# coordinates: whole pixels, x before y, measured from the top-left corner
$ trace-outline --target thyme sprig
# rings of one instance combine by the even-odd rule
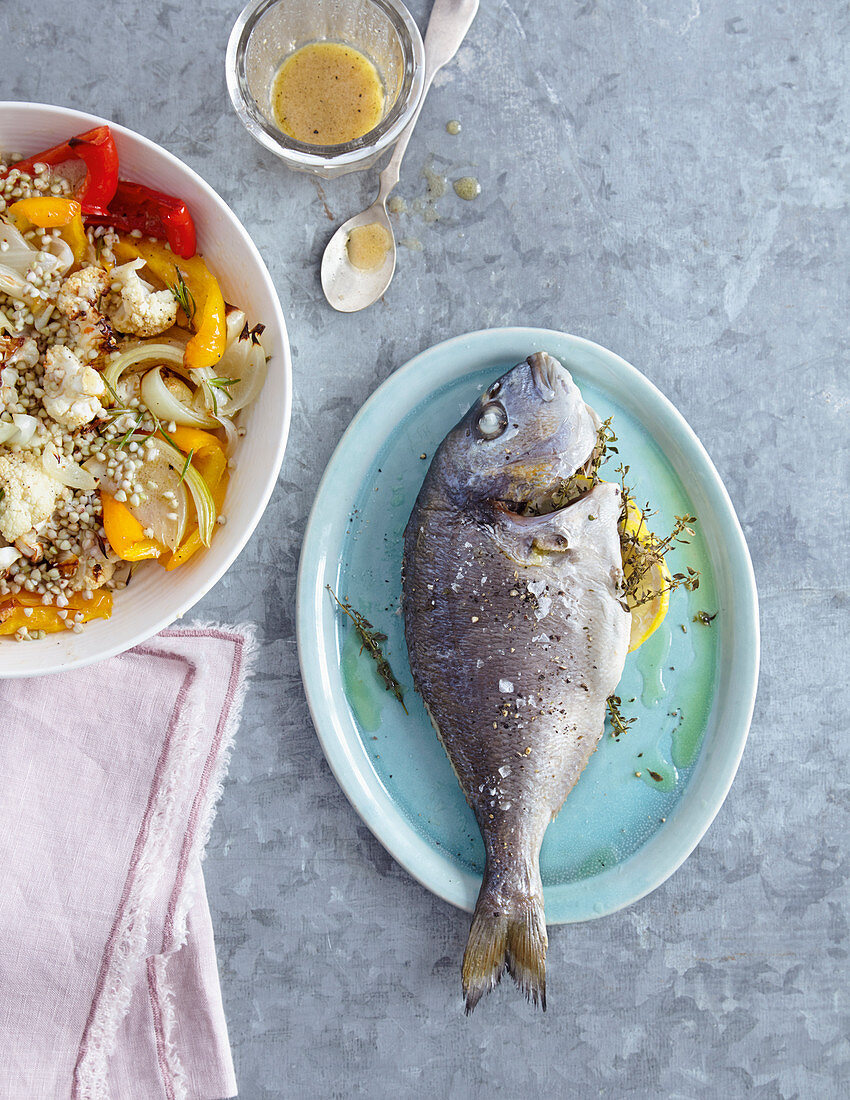
[[[600,481],[599,470],[607,461],[611,454],[618,454],[618,448],[612,445],[617,442],[617,437],[612,428],[612,416],[598,426],[596,444],[587,462],[568,479],[563,479],[549,497],[547,510],[559,510],[576,501],[592,489]]]
[[[596,445],[585,468],[585,474],[596,484],[599,480],[598,471],[607,461],[611,454],[619,454],[618,448],[612,445],[619,440],[612,428],[613,417],[609,417],[600,424],[597,430],[597,440]]]
[[[668,582],[660,588],[647,584],[648,577],[657,569],[661,570],[666,554],[676,545],[689,545],[698,518],[692,515],[675,516],[673,529],[663,539],[652,532],[649,522],[657,513],[652,510],[648,502],[642,507],[637,504],[634,492],[627,484],[630,467],[621,463],[616,470],[621,482],[623,506],[620,527],[620,537],[624,568],[624,600],[631,610],[681,586],[690,592],[699,589],[700,572],[688,565],[683,572],[672,573]],[[630,500],[638,512],[639,520],[635,529],[629,531],[626,522]]]
[[[360,613],[353,608],[347,600],[341,601],[329,584],[325,586],[338,606],[353,622],[361,641],[361,652],[365,649],[376,663],[378,673],[387,688],[400,703],[407,715],[408,711],[403,699],[404,690],[394,675],[379,643],[387,641],[387,635],[374,629],[371,623]]]
[[[699,588],[699,571],[687,566],[686,571],[672,574],[669,582],[661,588],[647,583],[656,566],[660,567],[668,551],[676,544],[687,545],[697,519],[691,515],[677,516],[672,531],[662,539],[652,532],[648,521],[656,514],[647,502],[641,509],[636,503],[634,491],[627,483],[630,467],[621,462],[615,472],[619,475],[622,491],[622,509],[620,535],[623,563],[627,566],[623,602],[627,610],[631,610],[681,586],[692,592]],[[537,513],[559,510],[577,501],[600,482],[600,470],[612,455],[619,455],[618,438],[613,429],[613,418],[609,417],[598,426],[596,444],[586,463],[569,478],[561,480],[544,502],[532,502],[530,510]],[[636,529],[626,531],[627,510],[630,500],[640,514]]]
[[[176,282],[169,285],[170,291],[187,318],[190,324],[193,321],[196,310],[196,303],[194,297],[189,289],[179,268],[175,264]]]
[[[606,702],[607,711],[612,728],[612,736],[617,740],[628,732],[628,728],[637,721],[636,717],[625,718],[620,709],[622,702],[621,698],[617,695],[610,695]]]

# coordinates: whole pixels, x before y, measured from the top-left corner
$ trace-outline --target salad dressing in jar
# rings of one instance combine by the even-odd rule
[[[256,0],[250,0],[234,26],[227,47],[226,70],[229,94],[239,116],[253,137],[292,168],[328,179],[373,166],[393,145],[415,114],[425,81],[424,45],[416,23],[401,0]]]
[[[326,146],[343,144],[361,137],[376,127],[384,115],[385,95],[383,82],[375,66],[367,56],[352,46],[340,42],[318,41],[301,47],[285,59],[274,78],[271,95],[275,122],[283,133],[305,144]]]

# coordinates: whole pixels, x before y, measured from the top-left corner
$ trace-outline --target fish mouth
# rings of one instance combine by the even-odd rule
[[[531,369],[532,379],[539,394],[543,401],[548,403],[554,400],[558,391],[564,384],[563,373],[564,369],[558,360],[546,352],[537,352],[528,357],[526,361]]]
[[[564,510],[576,503],[597,484],[597,457],[598,449],[596,445],[584,463],[568,478],[557,477],[541,486],[529,486],[529,491],[498,499],[491,502],[498,508],[520,517],[540,516]]]

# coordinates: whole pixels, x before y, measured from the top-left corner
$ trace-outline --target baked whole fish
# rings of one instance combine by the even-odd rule
[[[462,967],[467,1014],[507,969],[528,998],[545,1007],[545,955],[548,946],[538,857],[544,833],[582,772],[603,733],[607,697],[616,690],[628,649],[631,617],[622,602],[622,565],[618,526],[622,503],[620,485],[600,481],[566,507],[544,514],[555,493],[590,462],[597,444],[598,417],[584,402],[568,371],[550,355],[537,353],[496,380],[443,441],[433,459],[405,530],[403,607],[412,674],[483,834],[487,861]]]

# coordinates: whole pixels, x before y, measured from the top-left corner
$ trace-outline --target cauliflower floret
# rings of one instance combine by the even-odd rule
[[[145,260],[138,258],[113,269],[111,273],[111,284],[113,291],[120,291],[120,299],[113,308],[108,310],[111,322],[119,332],[147,337],[157,335],[174,325],[177,316],[178,304],[170,290],[156,291],[138,275],[138,270],[145,266]]]
[[[34,368],[38,361],[39,357],[39,350],[35,339],[31,337],[26,337],[20,347],[10,355],[7,361],[13,365],[21,367],[25,370]]]
[[[38,360],[39,355],[36,341],[31,337],[18,336],[12,337],[0,332],[0,365],[11,365],[22,366],[26,369],[34,367]]]
[[[0,534],[11,544],[51,516],[55,508],[57,498],[62,490],[62,484],[47,474],[42,467],[40,458],[30,452],[15,452],[0,455],[0,488],[4,489],[0,502]]]
[[[64,280],[57,298],[57,306],[64,315],[71,319],[89,311],[106,291],[110,282],[109,274],[103,268],[87,265]]]
[[[73,578],[69,583],[70,588],[75,591],[97,589],[108,583],[113,577],[116,569],[117,555],[109,556],[103,552],[96,534],[88,531],[81,539],[83,555],[77,562],[76,569],[70,574]],[[70,561],[66,561],[59,567],[62,574],[68,578]],[[73,560],[73,555],[68,555],[69,559]]]
[[[0,546],[0,578],[4,577],[15,563],[21,558],[21,552],[14,546]]]
[[[45,355],[43,384],[44,390],[43,405],[49,416],[56,422],[73,429],[88,423],[103,410],[98,398],[106,392],[101,376],[93,367],[86,365],[67,347],[54,344]]]
[[[11,366],[5,366],[0,371],[0,412],[17,407],[18,397],[17,384],[19,380],[19,375],[17,370]]]
[[[81,269],[65,279],[57,297],[57,308],[71,323],[71,333],[75,350],[83,358],[90,359],[108,351],[114,350],[116,346],[112,329],[107,318],[97,307],[98,300],[106,291],[110,282],[110,275],[100,267],[89,266]]]

